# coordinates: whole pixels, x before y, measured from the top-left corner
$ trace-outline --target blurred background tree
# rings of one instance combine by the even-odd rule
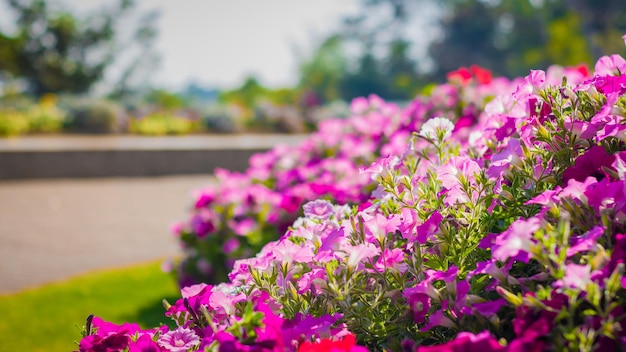
[[[503,0],[494,1],[474,0],[447,0],[443,8],[444,14],[440,21],[441,37],[433,41],[429,47],[429,55],[435,64],[432,77],[439,80],[443,79],[446,73],[459,67],[477,64],[492,70],[495,74],[512,77],[527,74],[530,68],[546,68],[549,64],[572,65],[584,63],[591,65],[598,57],[611,53],[623,52],[624,46],[621,37],[626,31],[626,7],[623,0]]]
[[[430,83],[444,82],[447,73],[464,66],[479,65],[499,76],[513,77],[526,75],[530,68],[545,69],[552,64],[566,65],[591,64],[601,55],[625,52],[622,36],[626,31],[626,7],[623,0],[359,0],[359,11],[344,17],[336,29],[316,39],[319,43],[312,51],[300,55],[297,83],[292,87],[268,88],[257,77],[249,76],[234,88],[203,87],[197,82],[178,92],[150,85],[150,75],[160,62],[155,50],[157,12],[137,14],[135,0],[118,0],[92,15],[75,14],[62,6],[62,0],[1,0],[13,14],[13,30],[0,27],[0,76],[1,102],[6,106],[11,94],[22,100],[13,99],[12,109],[25,110],[31,97],[18,94],[24,91],[39,99],[48,93],[100,96],[105,95],[121,107],[116,117],[108,107],[105,114],[75,114],[71,111],[101,111],[102,103],[91,109],[85,109],[60,95],[59,105],[73,115],[81,115],[69,121],[89,120],[86,116],[108,116],[105,130],[124,130],[130,120],[140,120],[148,114],[170,114],[196,121],[204,120],[207,129],[218,131],[240,131],[250,126],[263,131],[266,124],[289,132],[314,128],[320,120],[330,116],[343,116],[348,101],[355,97],[376,94],[387,100],[401,102],[410,100]]]
[[[120,23],[132,11],[134,4],[132,0],[122,0],[115,6],[85,17],[79,17],[55,3],[42,0],[6,0],[9,7],[15,14],[16,34],[0,33],[0,71],[14,79],[20,79],[26,83],[27,91],[37,96],[49,93],[88,93],[95,84],[103,79],[106,70],[120,57],[125,57],[121,54],[132,43],[135,48],[140,48],[134,59],[128,60],[120,76],[113,93],[117,95],[128,90],[128,86],[138,67],[145,65],[145,60],[150,58],[151,48],[155,38],[154,14],[150,14],[140,19],[130,42],[123,43],[119,34]]]

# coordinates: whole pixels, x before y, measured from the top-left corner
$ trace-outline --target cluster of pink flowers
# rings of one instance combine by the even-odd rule
[[[301,213],[302,205],[308,201],[319,199],[330,199],[341,204],[359,204],[367,200],[376,184],[370,176],[358,171],[380,157],[402,153],[413,131],[431,117],[441,116],[458,122],[458,128],[474,125],[487,100],[503,89],[507,89],[511,84],[507,79],[493,79],[484,73],[478,84],[446,84],[435,87],[429,97],[418,97],[402,109],[375,96],[355,99],[351,104],[352,118],[321,121],[317,131],[296,147],[278,146],[265,153],[259,153],[251,157],[248,169],[242,173],[217,168],[213,183],[195,191],[191,214],[186,221],[175,224],[172,228],[184,251],[183,259],[178,262],[176,271],[181,287],[201,282],[219,283],[226,280],[235,260],[250,257],[259,251],[265,243],[278,239]]]
[[[600,58],[592,75],[586,69],[553,67],[510,82],[485,79],[486,73],[475,68],[453,75],[459,82],[438,87],[429,98],[434,106],[448,106],[435,116],[425,113],[426,99],[390,114],[374,113],[380,120],[367,122],[362,128],[376,130],[362,141],[385,135],[387,143],[379,144],[381,156],[358,171],[359,176],[375,181],[368,197],[362,196],[368,182],[346,181],[336,173],[332,192],[346,185],[335,198],[321,199],[320,194],[303,197],[314,188],[293,183],[289,196],[301,196],[298,217],[278,239],[268,243],[253,257],[234,261],[228,282],[213,286],[198,284],[182,289],[182,298],[169,307],[166,314],[177,322],[179,328],[142,330],[134,324],[115,325],[94,319],[80,345],[80,351],[118,350],[139,351],[468,351],[621,350],[626,344],[626,60],[617,55]],[[390,105],[372,99],[354,101],[355,121],[364,117],[362,112]],[[346,138],[322,127],[334,148],[357,135],[352,129]],[[485,107],[460,103],[485,99],[495,90],[499,92]],[[322,146],[324,139],[321,133],[304,144]],[[268,177],[267,189],[277,186],[279,178]],[[232,175],[228,182],[237,183],[247,177]],[[345,182],[349,182],[360,191],[351,194]],[[356,126],[357,122],[328,122]],[[306,185],[322,178],[317,174]]]

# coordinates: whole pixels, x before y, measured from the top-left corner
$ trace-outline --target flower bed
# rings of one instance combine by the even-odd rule
[[[243,239],[260,246],[268,237],[254,225],[273,232],[289,220],[296,205],[307,200],[297,218],[278,240],[266,244],[255,257],[235,261],[228,282],[215,285],[197,284],[182,289],[182,298],[167,307],[166,315],[177,321],[179,327],[171,331],[164,327],[144,331],[134,324],[114,325],[97,318],[89,319],[80,351],[118,350],[141,351],[362,351],[366,350],[425,351],[618,350],[626,345],[626,280],[623,275],[626,256],[626,74],[626,61],[618,55],[600,58],[592,76],[583,69],[550,68],[547,72],[533,71],[526,77],[508,84],[468,77],[466,69],[450,76],[458,85],[437,86],[429,101],[419,100],[401,112],[376,98],[353,102],[354,117],[332,128],[324,127],[295,153],[280,149],[255,157],[247,174],[218,172],[219,187],[200,193],[193,218],[179,228],[180,237]],[[382,155],[358,173],[341,165],[367,161],[371,153]],[[480,101],[495,91],[500,92],[485,106],[467,103]],[[233,261],[225,242],[212,245]],[[314,170],[291,167],[309,164],[308,160],[316,160]],[[227,227],[241,237],[223,235]],[[475,109],[470,120],[464,119],[466,110]]]
[[[267,152],[254,155],[246,172],[241,173],[220,169],[215,172],[215,180],[211,185],[196,191],[190,218],[173,226],[173,233],[180,241],[185,252],[183,260],[177,263],[176,275],[182,287],[201,282],[216,283],[225,281],[235,261],[255,254],[268,242],[278,239],[302,213],[302,204],[317,199],[326,199],[344,205],[357,205],[369,199],[377,184],[370,175],[359,172],[381,156],[398,155],[405,150],[412,133],[425,121],[434,116],[442,116],[457,122],[458,135],[467,134],[470,126],[475,124],[486,103],[499,91],[512,89],[512,83],[505,78],[491,79],[489,72],[473,66],[476,77],[470,73],[462,80],[451,74],[450,83],[434,87],[429,96],[419,97],[402,109],[375,96],[355,99],[350,106],[354,116],[347,119],[324,120],[320,123],[319,130],[297,147],[277,147]]]

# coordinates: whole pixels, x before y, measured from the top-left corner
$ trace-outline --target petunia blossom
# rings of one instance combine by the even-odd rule
[[[196,333],[193,330],[182,327],[180,327],[175,330],[166,333],[160,336],[158,340],[158,344],[163,347],[172,352],[185,352],[194,347],[200,344],[200,340]]]
[[[529,258],[530,247],[533,245],[533,235],[541,226],[541,222],[537,217],[533,217],[527,220],[522,219],[514,221],[507,230],[498,236],[492,249],[494,258],[503,262],[510,258],[514,258],[521,261],[527,262]]]
[[[440,117],[435,117],[430,119],[422,125],[419,135],[426,138],[437,141],[443,141],[447,139],[451,136],[453,131],[455,127],[453,123],[449,119]]]

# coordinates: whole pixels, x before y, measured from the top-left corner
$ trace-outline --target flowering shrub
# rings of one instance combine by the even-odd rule
[[[487,101],[500,91],[510,89],[512,83],[505,78],[492,79],[483,73],[480,80],[469,77],[462,85],[455,82],[435,87],[428,97],[419,97],[402,109],[375,96],[355,99],[351,104],[352,118],[325,120],[319,123],[319,130],[295,148],[279,146],[265,153],[260,153],[251,157],[249,168],[243,173],[217,169],[213,183],[196,192],[190,217],[185,221],[174,225],[173,231],[182,244],[185,254],[176,271],[181,287],[201,282],[216,283],[225,281],[236,260],[248,257],[256,253],[267,243],[278,238],[300,216],[303,203],[317,199],[327,199],[342,204],[357,205],[367,200],[377,185],[369,175],[358,170],[369,165],[380,156],[402,154],[412,132],[430,117],[441,116],[456,122],[459,135],[468,133],[469,127],[475,124]]]
[[[88,324],[80,351],[119,350],[140,351],[364,351],[469,351],[620,350],[626,346],[626,281],[624,274],[626,247],[626,73],[626,61],[618,55],[600,58],[592,76],[583,69],[550,68],[547,72],[534,71],[488,103],[470,131],[459,128],[464,120],[439,116],[420,124],[404,149],[377,159],[360,173],[376,180],[377,187],[368,199],[351,206],[323,199],[312,200],[302,206],[302,214],[278,240],[265,245],[255,257],[238,260],[229,274],[230,282],[217,285],[198,284],[182,289],[182,298],[167,308],[166,315],[174,319],[179,327],[169,332],[166,327],[144,331],[134,324],[114,325],[95,318]]]

